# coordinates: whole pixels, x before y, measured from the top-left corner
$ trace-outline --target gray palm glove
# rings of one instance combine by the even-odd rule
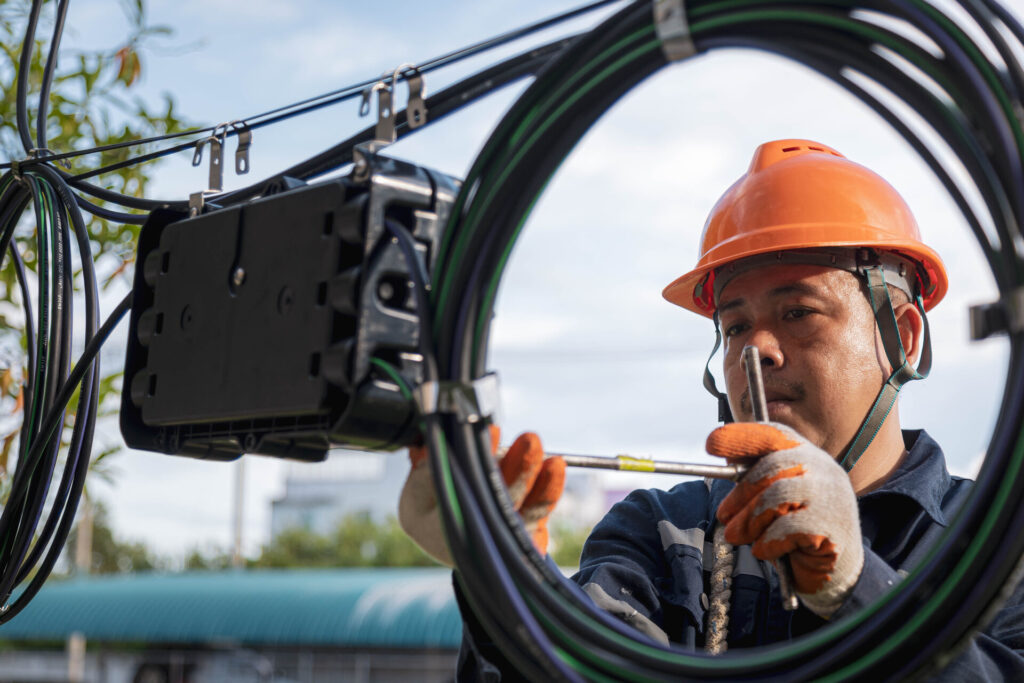
[[[750,544],[755,557],[771,562],[789,555],[797,595],[806,607],[826,619],[843,604],[859,578],[864,560],[857,501],[847,474],[832,457],[806,440],[789,427],[778,423],[748,423],[729,423],[711,433],[707,442],[707,451],[712,454],[732,458],[759,458],[718,508],[717,517],[725,526],[725,539],[732,544]]]

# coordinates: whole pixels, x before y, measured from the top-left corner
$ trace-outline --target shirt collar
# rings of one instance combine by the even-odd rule
[[[946,526],[947,522],[942,510],[942,502],[951,482],[951,478],[946,468],[944,455],[940,446],[923,430],[902,430],[904,442],[908,452],[890,478],[879,487],[862,496],[860,500],[866,500],[887,495],[899,495],[912,499],[937,523]]]

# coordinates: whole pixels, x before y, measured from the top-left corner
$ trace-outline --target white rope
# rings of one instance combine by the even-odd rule
[[[711,588],[705,643],[705,651],[710,654],[723,654],[727,648],[726,640],[728,633],[729,609],[731,597],[732,576],[736,560],[736,549],[724,539],[724,525],[717,525],[714,535],[713,546],[713,562],[710,580]]]

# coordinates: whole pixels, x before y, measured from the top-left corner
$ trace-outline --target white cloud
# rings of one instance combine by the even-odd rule
[[[950,474],[969,479],[975,479],[986,457],[986,453],[981,452],[966,461],[962,460],[948,462]]]

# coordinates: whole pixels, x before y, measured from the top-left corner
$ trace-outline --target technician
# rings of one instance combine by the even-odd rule
[[[715,321],[716,349],[723,343],[724,395],[707,371],[704,384],[719,398],[723,418],[736,420],[716,429],[707,440],[708,453],[754,464],[738,485],[724,480],[686,482],[668,490],[637,490],[610,510],[588,537],[575,580],[597,604],[653,639],[716,652],[784,641],[846,616],[878,599],[921,561],[966,498],[972,482],[949,475],[941,448],[925,431],[901,430],[897,393],[906,382],[926,376],[931,358],[926,314],[947,293],[947,277],[940,257],[923,242],[908,205],[884,179],[826,146],[808,140],[780,140],[759,146],[747,172],[721,197],[707,220],[696,267],[670,284],[662,293],[668,301]],[[985,631],[942,672],[943,680],[1024,680],[1024,594],[1019,587]],[[565,462],[546,458],[536,434],[517,438],[500,467],[539,550],[547,550],[547,517],[561,493]],[[409,535],[439,560],[451,566],[422,449],[411,450],[413,465],[400,502],[400,520]],[[501,655],[465,609],[467,636],[460,663],[461,677],[492,680],[507,668]],[[759,349],[771,424],[754,423],[740,351],[749,344]],[[784,558],[790,565],[800,608],[783,610],[774,562]]]

